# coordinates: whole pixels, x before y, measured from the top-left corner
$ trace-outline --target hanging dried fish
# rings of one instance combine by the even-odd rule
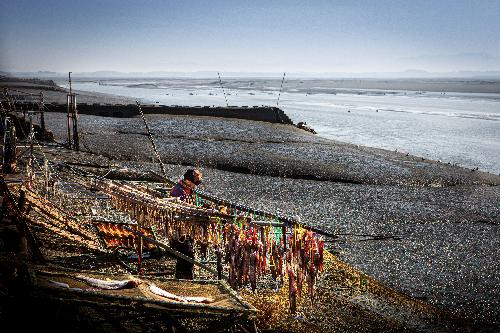
[[[292,268],[290,266],[287,270],[289,283],[289,295],[290,311],[292,314],[296,313],[296,307],[297,289],[295,281],[296,276]]]

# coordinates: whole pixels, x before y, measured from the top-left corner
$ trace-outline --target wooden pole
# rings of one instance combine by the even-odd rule
[[[34,140],[33,116],[33,112],[28,112],[29,118],[29,123],[30,129],[29,133],[30,149],[30,154],[29,165],[30,169],[29,176],[29,185],[33,187],[34,177],[34,163],[35,165],[34,156],[34,152],[33,148]]]
[[[79,149],[79,144],[78,125],[78,116],[76,102],[76,95],[72,93],[72,105],[73,135],[73,148],[78,151]]]
[[[70,102],[71,96],[71,94],[68,94],[67,97],[67,142],[68,148],[71,148],[72,144],[71,137],[71,132],[70,127],[71,129],[70,118],[70,108],[71,100]]]
[[[48,160],[46,159],[44,159],[44,164],[45,182],[45,199],[48,199],[49,191],[49,177]]]
[[[142,236],[138,236],[137,238],[137,242],[138,260],[138,268],[137,270],[139,275],[143,274],[142,269],[142,265],[143,247],[143,241]]]
[[[40,100],[39,104],[40,118],[40,124],[42,132],[42,134],[45,138],[46,127],[45,129],[44,109],[44,97],[43,92],[40,92]]]
[[[72,89],[71,74],[73,72],[69,72],[68,77],[69,75],[69,84],[70,94],[72,94]]]
[[[69,72],[68,76],[69,78],[69,87],[70,91],[68,95],[67,96],[67,128],[68,142],[68,146],[71,150],[72,147],[71,128],[71,115],[73,111],[72,109],[73,109],[72,103],[73,103],[72,95],[71,74],[73,72]]]
[[[286,236],[287,230],[287,229],[286,225],[283,225],[282,228],[283,245],[283,250],[285,254],[287,250]]]
[[[3,101],[0,101],[0,109],[1,107],[0,114],[0,136],[2,136],[3,137],[6,131],[5,123],[7,116],[7,111],[4,107],[3,105]],[[5,92],[6,88],[4,88],[4,92],[3,94],[5,99]]]
[[[16,168],[16,133],[14,124],[8,119],[5,119],[5,125],[3,153],[3,173],[7,174],[15,172]]]

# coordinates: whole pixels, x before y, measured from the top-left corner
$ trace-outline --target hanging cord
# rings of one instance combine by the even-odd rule
[[[227,99],[223,85],[220,77],[220,73],[218,73],[219,82],[223,92],[224,97],[226,102],[226,106],[229,107]]]
[[[5,88],[13,92],[21,93],[22,94],[36,97],[40,96],[37,94],[35,94],[19,90],[11,88]]]
[[[155,144],[153,137],[146,120],[144,115],[139,101],[136,101],[137,107],[138,105],[139,112],[142,118],[149,138],[153,149],[157,159],[158,159],[165,181],[169,181],[169,177],[167,175],[165,167],[162,161]]]
[[[284,81],[285,77],[285,71],[283,74],[283,78],[282,78],[280,90],[278,96],[276,107],[279,107],[280,96],[282,91]]]

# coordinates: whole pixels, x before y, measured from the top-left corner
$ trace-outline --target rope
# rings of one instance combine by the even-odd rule
[[[226,103],[226,106],[229,107],[225,92],[220,76],[220,73],[218,73],[219,82],[221,86],[223,93]]]
[[[36,96],[40,96],[37,94],[30,93],[23,91],[11,88],[4,88],[13,92],[15,92],[20,93],[25,95]]]
[[[282,78],[280,90],[279,92],[276,106],[279,107],[279,103],[281,92],[282,92],[283,84],[285,77],[285,71],[283,74],[283,78]]]

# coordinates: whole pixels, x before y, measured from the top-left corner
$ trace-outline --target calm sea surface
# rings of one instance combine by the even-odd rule
[[[320,136],[346,142],[404,152],[423,157],[500,174],[500,94],[487,93],[447,93],[401,90],[345,89],[329,87],[328,80],[320,81],[285,81],[278,104],[295,123],[305,121],[315,129]],[[134,79],[122,80],[75,81],[72,89],[121,95],[138,99],[145,103],[156,103],[168,105],[207,105],[224,106],[226,102],[218,80],[204,79],[165,79],[155,80]],[[277,106],[281,80],[248,79],[223,80],[228,105],[268,105]],[[66,82],[58,82],[62,86],[68,87]]]

